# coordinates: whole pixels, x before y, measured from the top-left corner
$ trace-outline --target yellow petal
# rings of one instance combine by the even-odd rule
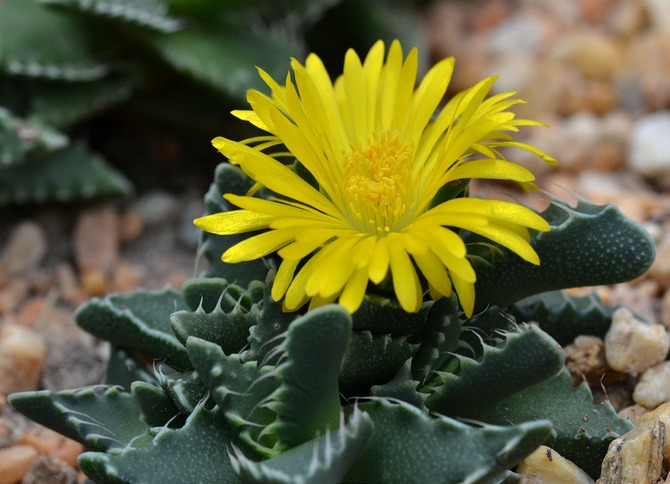
[[[424,253],[412,255],[419,269],[433,289],[435,291],[444,296],[450,296],[451,292],[451,283],[447,271],[442,263],[436,255],[431,251],[427,251]]]
[[[475,178],[488,179],[509,180],[521,182],[529,182],[535,180],[534,175],[527,169],[515,163],[498,159],[484,159],[482,160],[474,160],[462,163],[455,167],[449,171],[449,179],[453,180]]]
[[[274,280],[271,292],[272,299],[275,301],[279,301],[284,295],[294,276],[297,267],[299,263],[299,260],[283,260],[281,263]]]
[[[202,217],[195,219],[193,223],[198,227],[204,231],[220,235],[229,235],[247,232],[267,228],[272,220],[276,218],[274,215],[268,215],[246,210],[234,210],[226,212],[218,213]]]
[[[254,260],[276,251],[291,242],[295,237],[295,230],[291,229],[285,229],[281,230],[272,230],[246,239],[233,246],[224,252],[222,259],[224,262],[231,263]]]
[[[402,242],[394,237],[391,233],[387,238],[390,239],[388,243],[390,255],[390,263],[392,275],[394,291],[402,308],[406,311],[411,313],[418,312],[422,304],[422,293],[419,280],[413,265],[408,255],[402,246]]]
[[[388,271],[390,257],[389,252],[388,241],[386,237],[381,237],[376,240],[375,248],[373,254],[368,270],[369,278],[373,283],[378,284],[385,278]]]
[[[350,313],[354,313],[360,306],[364,298],[368,280],[367,270],[365,267],[354,272],[347,282],[339,298],[338,302],[347,309]]]

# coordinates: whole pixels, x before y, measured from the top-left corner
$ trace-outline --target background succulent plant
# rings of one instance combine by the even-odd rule
[[[89,333],[111,342],[113,348],[104,385],[76,390],[30,392],[11,395],[10,404],[29,417],[82,443],[90,450],[79,457],[79,466],[96,482],[501,482],[515,479],[514,466],[541,444],[547,444],[597,478],[608,444],[633,426],[618,417],[609,403],[594,404],[587,384],[574,387],[563,366],[564,356],[558,341],[567,341],[575,334],[603,334],[612,312],[595,298],[571,298],[555,290],[582,284],[612,284],[634,278],[646,270],[654,258],[654,245],[647,233],[612,205],[599,207],[582,200],[574,208],[556,200],[542,215],[552,226],[551,232],[532,235],[532,244],[544,262],[534,273],[517,264],[516,256],[490,243],[484,247],[472,240],[472,256],[477,272],[480,309],[471,319],[462,315],[455,297],[426,302],[419,313],[407,314],[382,290],[367,295],[360,309],[352,315],[334,304],[305,313],[284,313],[270,295],[276,262],[271,257],[238,265],[223,264],[219,255],[232,239],[205,233],[201,249],[211,262],[207,273],[186,283],[181,289],[94,298],[77,310],[77,323]],[[205,201],[208,214],[228,209],[222,193],[244,193],[252,182],[238,169],[222,163]],[[568,327],[560,323],[568,318],[575,323]]]
[[[368,45],[373,39],[395,35],[419,44],[421,40],[412,26],[409,2],[359,2],[343,0],[260,2],[157,0],[7,0],[0,3],[0,206],[38,202],[77,200],[130,194],[134,184],[172,183],[183,178],[186,166],[193,172],[192,159],[201,159],[204,173],[216,163],[213,153],[204,148],[225,122],[228,109],[243,102],[246,89],[259,87],[255,67],[260,66],[272,74],[284,73],[290,56],[301,57],[309,50],[322,50],[325,56],[341,56],[332,45]],[[340,40],[346,31],[347,42],[330,42],[334,31]],[[347,12],[347,28],[342,30],[343,12]]]

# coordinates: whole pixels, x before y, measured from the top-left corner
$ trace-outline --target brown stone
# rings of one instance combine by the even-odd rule
[[[664,360],[670,348],[670,338],[664,326],[657,324],[649,325],[642,321],[635,319],[634,315],[626,308],[620,308],[613,314],[611,326],[605,337],[606,359],[611,368],[624,373],[633,374],[640,373]]]
[[[586,473],[572,462],[564,458],[554,450],[545,446],[540,446],[530,455],[523,460],[518,466],[516,472],[522,476],[522,482],[529,484],[561,484],[565,483],[586,484],[595,482]]]
[[[603,340],[594,336],[581,335],[576,338],[573,343],[564,348],[566,356],[566,365],[576,383],[580,383],[584,380],[592,387],[602,385],[600,384],[608,385],[622,380],[627,376],[609,368],[605,355],[605,346]]]
[[[0,451],[0,484],[18,484],[22,479],[39,453],[32,446],[24,445],[17,445],[1,450]]]
[[[35,332],[23,326],[17,325],[8,325],[0,329],[0,394],[6,395],[13,392],[34,390],[38,388],[47,353],[46,347],[41,337]]]
[[[63,436],[52,430],[42,427],[34,427],[27,430],[17,441],[20,444],[32,445],[40,454],[57,458],[72,467],[76,466],[78,456],[83,450],[83,446],[79,443]]]
[[[46,253],[47,246],[46,237],[43,229],[37,224],[30,221],[26,221],[16,226],[11,234],[2,254],[2,259],[9,274],[16,276],[24,275],[31,270],[37,267]]]
[[[119,216],[114,208],[107,206],[84,212],[78,217],[73,236],[74,252],[76,263],[80,271],[85,272],[91,270],[96,270],[106,274],[118,263],[119,255],[120,233],[119,226]]]
[[[79,480],[79,473],[73,467],[54,457],[42,456],[38,456],[34,461],[24,476],[21,484],[43,484],[47,483],[62,484],[78,484]]]

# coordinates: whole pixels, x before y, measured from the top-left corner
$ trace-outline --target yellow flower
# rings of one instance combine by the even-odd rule
[[[260,69],[260,74],[273,93],[271,97],[252,89],[247,97],[252,110],[232,112],[269,134],[238,142],[217,136],[212,145],[254,180],[277,195],[271,200],[228,194],[224,198],[241,209],[197,218],[194,224],[208,232],[226,235],[269,229],[229,248],[221,258],[228,263],[248,261],[276,252],[282,259],[272,289],[273,300],[284,298],[284,311],[295,311],[310,301],[310,308],[337,301],[352,313],[361,305],[368,283],[380,284],[390,272],[395,294],[404,311],[417,312],[423,303],[423,291],[417,268],[427,283],[432,298],[450,295],[453,287],[467,316],[473,312],[475,273],[466,256],[466,247],[457,230],[474,232],[508,248],[530,263],[539,264],[539,258],[529,243],[529,229],[548,231],[548,223],[529,208],[510,202],[459,197],[432,206],[441,187],[471,178],[502,179],[529,185],[535,178],[527,169],[506,159],[498,149],[505,147],[531,151],[552,164],[556,161],[531,145],[515,141],[507,132],[518,132],[517,126],[542,124],[534,121],[516,119],[507,109],[520,101],[509,92],[485,98],[496,78],[488,78],[452,98],[436,115],[450,81],[454,63],[452,58],[436,63],[415,90],[418,58],[416,48],[404,59],[400,42],[392,42],[384,63],[385,48],[381,40],[372,47],[363,64],[352,49],[346,53],[343,73],[333,84],[319,57],[312,53],[303,65],[292,59],[293,78],[289,73],[283,86]],[[319,184],[317,189],[277,159],[286,156],[297,159]],[[282,144],[288,151],[271,151]]]

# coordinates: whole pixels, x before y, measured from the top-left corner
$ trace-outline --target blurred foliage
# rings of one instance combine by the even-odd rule
[[[207,180],[219,160],[208,141],[216,135],[244,136],[243,128],[231,124],[230,109],[243,106],[246,89],[265,89],[256,73],[257,65],[280,79],[288,69],[288,59],[292,56],[302,60],[311,50],[338,62],[328,66],[338,73],[343,51],[351,47],[364,53],[375,40],[399,38],[406,45],[422,46],[416,11],[419,5],[409,1],[299,0],[116,0],[6,0],[0,3],[0,206],[128,195],[134,186],[183,184],[183,178],[204,173]]]

